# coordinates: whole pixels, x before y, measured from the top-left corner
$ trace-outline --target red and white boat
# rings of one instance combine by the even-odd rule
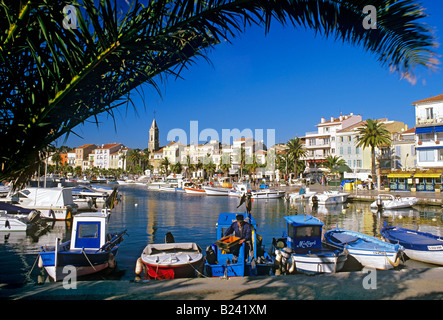
[[[137,275],[142,276],[146,279],[164,279],[187,278],[195,277],[202,272],[204,263],[204,257],[201,248],[195,243],[164,243],[160,244],[150,244],[146,246],[137,262],[135,271]]]
[[[206,193],[205,189],[203,189],[197,186],[187,186],[183,188],[187,194],[198,194],[205,195]]]

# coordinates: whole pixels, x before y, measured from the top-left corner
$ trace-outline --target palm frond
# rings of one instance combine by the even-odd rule
[[[39,151],[61,136],[71,133],[76,126],[103,112],[108,112],[113,116],[112,109],[124,103],[132,90],[147,83],[159,90],[157,83],[169,76],[180,76],[181,69],[190,67],[198,58],[206,58],[208,49],[223,41],[228,41],[252,24],[263,25],[267,33],[272,21],[315,30],[318,34],[361,46],[375,55],[382,65],[410,78],[417,66],[436,67],[435,41],[430,28],[422,22],[426,15],[423,8],[412,0],[217,0],[210,1],[192,0],[152,0],[143,5],[139,0],[135,0],[129,5],[113,0],[82,0],[74,1],[30,0],[24,3],[14,0],[1,0],[0,5],[0,134],[2,142],[0,149],[1,166],[0,179],[20,179],[21,183],[31,176],[39,157]],[[369,4],[377,7],[377,29],[365,30],[362,25],[364,6]],[[75,6],[78,28],[63,28],[63,8],[68,5]]]

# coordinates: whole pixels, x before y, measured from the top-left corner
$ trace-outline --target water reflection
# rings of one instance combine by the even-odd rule
[[[145,186],[119,186],[123,197],[110,216],[109,232],[117,232],[127,228],[128,235],[122,243],[116,258],[118,267],[117,273],[110,276],[105,275],[106,279],[133,280],[136,260],[147,244],[162,242],[167,232],[172,232],[177,242],[196,242],[203,248],[216,241],[216,223],[220,212],[244,212],[244,206],[237,209],[240,199],[233,197],[219,197],[193,196],[182,193],[172,193],[147,190]],[[296,214],[312,214],[324,222],[324,231],[337,227],[352,230],[379,237],[379,232],[385,222],[411,229],[418,229],[441,236],[443,232],[442,207],[415,207],[411,209],[395,210],[379,212],[371,210],[369,202],[360,202],[336,205],[320,206],[315,210],[305,202],[292,204],[281,199],[254,199],[252,206],[252,212],[257,223],[259,233],[263,238],[263,242],[268,250],[273,238],[281,236],[285,229],[284,216]],[[0,283],[21,284],[35,281],[40,272],[36,267],[29,278],[25,278],[34,264],[37,254],[43,245],[53,245],[57,237],[65,241],[70,238],[71,226],[63,221],[52,223],[48,232],[35,239],[23,233],[0,233]]]

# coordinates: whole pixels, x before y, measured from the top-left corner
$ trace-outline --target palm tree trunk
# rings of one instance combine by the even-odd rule
[[[376,181],[376,162],[375,151],[375,147],[373,146],[371,146],[371,167],[372,181],[375,185]]]

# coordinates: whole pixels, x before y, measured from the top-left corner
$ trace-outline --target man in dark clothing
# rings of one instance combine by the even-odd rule
[[[240,246],[246,241],[247,246],[244,251],[252,249],[252,228],[253,228],[251,224],[244,221],[243,215],[239,214],[236,217],[237,221],[233,222],[229,228],[225,231],[224,236],[227,236],[234,233],[234,236],[240,238],[239,245],[231,249],[233,255],[238,257]]]

